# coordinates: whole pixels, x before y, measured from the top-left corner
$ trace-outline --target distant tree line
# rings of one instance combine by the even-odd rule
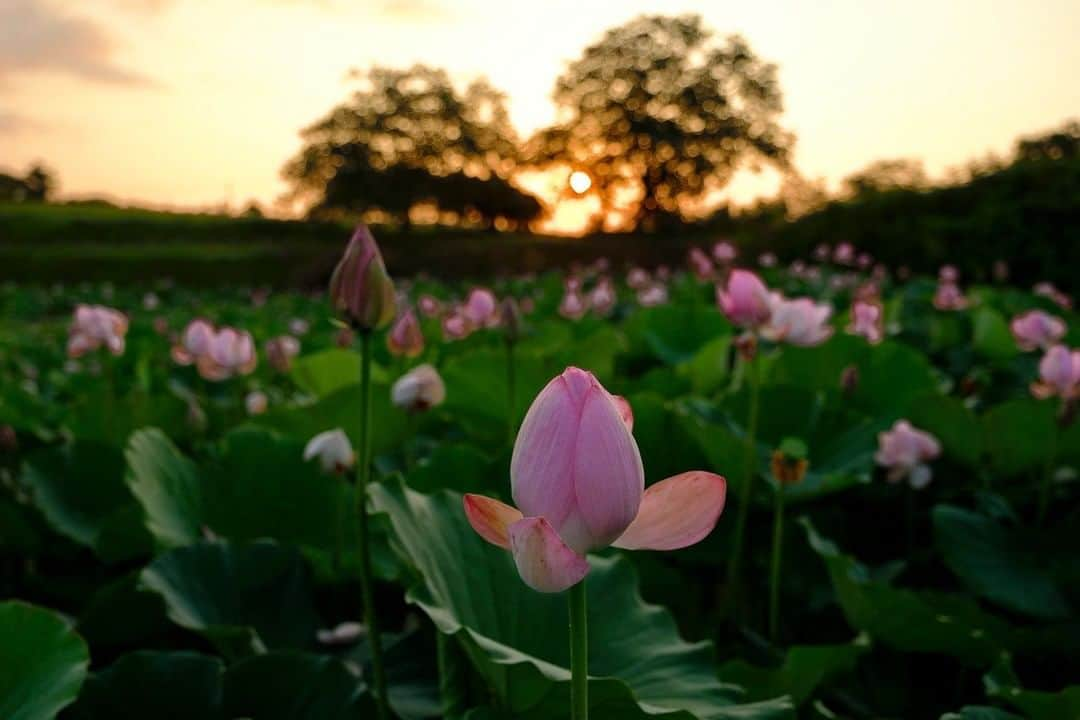
[[[55,180],[53,174],[43,166],[39,164],[31,167],[23,178],[0,172],[0,202],[18,203],[25,202],[45,202],[50,199],[55,189]]]

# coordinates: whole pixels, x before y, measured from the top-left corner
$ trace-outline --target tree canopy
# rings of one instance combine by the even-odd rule
[[[554,94],[561,121],[537,134],[530,143],[530,157],[538,164],[564,164],[589,173],[604,217],[621,212],[621,226],[650,228],[662,224],[665,219],[683,219],[713,191],[722,188],[741,164],[771,162],[784,167],[794,138],[777,124],[783,103],[774,65],[757,57],[743,38],[734,35],[718,41],[697,15],[672,16],[642,16],[609,31],[572,63],[557,81]]]
[[[500,219],[511,225],[534,219],[542,209],[537,200],[514,187],[509,180],[518,162],[517,138],[507,114],[504,95],[483,80],[474,81],[460,94],[445,71],[418,65],[406,70],[376,67],[357,76],[362,86],[344,103],[301,133],[305,146],[285,167],[282,174],[293,185],[293,197],[310,203],[315,216],[344,211],[376,213],[407,225],[410,211],[423,202],[432,205],[441,213],[452,213],[461,221],[488,225]]]

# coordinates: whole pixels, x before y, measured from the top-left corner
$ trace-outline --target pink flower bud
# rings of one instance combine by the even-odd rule
[[[257,362],[254,342],[250,333],[225,326],[215,334],[205,354],[196,358],[196,364],[200,375],[208,380],[217,381],[227,379],[235,375],[248,375],[255,369]]]
[[[428,410],[441,404],[445,399],[446,393],[445,386],[441,377],[435,368],[429,364],[423,364],[412,369],[394,383],[391,390],[392,401],[395,406],[413,412]]]
[[[265,350],[269,364],[277,371],[281,373],[287,373],[291,369],[292,361],[300,352],[301,345],[299,340],[289,335],[284,335],[272,339],[265,344]]]
[[[959,278],[959,273],[956,267],[952,265],[943,265],[939,270],[939,282],[946,284],[954,284],[958,282]]]
[[[968,305],[968,301],[959,288],[954,282],[948,281],[942,281],[938,286],[933,299],[933,304],[937,309],[945,311],[953,311],[965,309]]]
[[[1031,391],[1037,398],[1046,398],[1056,396],[1068,401],[1080,396],[1080,350],[1070,350],[1063,345],[1055,345],[1049,349],[1039,363],[1039,380],[1032,384]]]
[[[644,307],[653,307],[665,304],[668,300],[668,291],[666,286],[662,282],[657,281],[638,291],[637,295],[638,303]]]
[[[350,470],[355,464],[355,455],[349,439],[342,429],[338,428],[317,434],[306,445],[302,457],[306,461],[317,458],[322,469],[325,473],[343,474]]]
[[[585,315],[588,310],[588,305],[586,299],[582,296],[580,292],[568,288],[565,292],[560,302],[558,309],[559,314],[565,318],[573,320],[579,320]]]
[[[1072,299],[1057,288],[1052,283],[1043,281],[1036,284],[1033,289],[1035,295],[1049,299],[1060,308],[1067,311],[1072,309]]]
[[[627,285],[634,290],[639,290],[645,287],[651,282],[651,278],[648,272],[641,268],[635,267],[630,270],[627,275]]]
[[[925,487],[931,479],[931,472],[927,463],[940,455],[941,449],[937,440],[930,434],[915,428],[906,420],[898,420],[890,430],[879,434],[879,448],[875,455],[876,462],[889,470],[887,477],[890,482],[897,482],[906,477],[910,485],[916,489]]]
[[[717,287],[717,298],[720,308],[732,323],[742,327],[756,327],[766,322],[771,314],[768,289],[756,274],[748,270],[736,269],[731,272],[724,287]]]
[[[770,297],[771,312],[768,323],[761,328],[761,336],[774,342],[784,342],[798,346],[813,346],[822,343],[832,335],[833,329],[828,323],[832,310],[827,304],[818,304],[807,298],[799,298],[792,300],[785,299],[778,293],[772,293]]]
[[[431,295],[425,294],[418,299],[417,304],[421,315],[427,318],[434,318],[441,314],[442,310],[442,304],[438,299]]]
[[[688,261],[691,268],[697,278],[701,280],[707,280],[712,277],[714,269],[713,264],[708,255],[698,247],[694,247],[690,249]]]
[[[834,250],[833,255],[833,259],[837,264],[846,265],[850,265],[854,263],[855,257],[855,249],[851,243],[844,242],[837,245]]]
[[[1013,318],[1010,328],[1018,346],[1025,351],[1030,351],[1039,348],[1047,348],[1059,342],[1064,336],[1066,332],[1066,326],[1063,320],[1039,310],[1033,310]]]
[[[715,244],[712,251],[713,257],[718,263],[725,264],[729,264],[734,261],[737,255],[736,247],[727,241],[720,241]]]
[[[384,263],[374,238],[366,226],[359,224],[331,278],[329,292],[332,305],[335,311],[358,330],[371,330],[383,328],[392,321],[395,313],[395,296],[393,283],[386,271]]]
[[[494,293],[486,288],[474,288],[470,292],[461,310],[462,315],[476,328],[494,325],[497,321],[497,303]]]
[[[111,354],[118,356],[124,353],[125,337],[128,327],[128,319],[124,314],[114,309],[99,305],[77,305],[69,331],[67,350],[69,358],[77,358],[87,353],[103,347],[107,348]]]
[[[259,415],[267,411],[268,403],[268,399],[264,392],[258,391],[254,391],[245,396],[245,408],[248,414],[252,416]]]
[[[850,324],[847,329],[848,333],[864,337],[870,344],[877,344],[881,342],[884,336],[883,325],[884,313],[880,303],[872,301],[857,300],[852,307]]]
[[[771,268],[776,266],[778,261],[777,256],[771,252],[766,252],[759,255],[758,261],[760,266],[764,268]]]
[[[606,276],[600,278],[592,290],[589,294],[589,304],[594,313],[602,317],[608,316],[613,310],[617,301],[617,297],[615,289],[610,279]]]
[[[393,356],[411,358],[416,357],[424,351],[424,339],[420,325],[412,309],[406,309],[393,324],[387,336],[387,343],[388,349]]]
[[[446,315],[442,321],[442,328],[445,339],[450,340],[459,340],[468,336],[471,329],[469,322],[459,309]]]

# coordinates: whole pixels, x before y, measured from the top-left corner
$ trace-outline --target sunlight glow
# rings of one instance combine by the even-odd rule
[[[586,172],[578,170],[571,173],[569,177],[569,186],[576,194],[581,195],[588,191],[592,184],[591,178]]]

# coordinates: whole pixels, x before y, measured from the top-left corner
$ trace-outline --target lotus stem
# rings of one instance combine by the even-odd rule
[[[756,438],[760,403],[760,379],[758,373],[758,361],[756,355],[746,362],[750,393],[746,439],[745,468],[746,472],[736,522],[735,534],[728,566],[727,591],[727,603],[733,615],[737,612],[740,589],[740,567],[746,527],[753,495],[753,487],[756,474],[757,456]]]
[[[769,617],[768,629],[770,640],[776,645],[779,634],[779,597],[781,572],[784,512],[784,485],[778,481],[775,495],[774,516],[770,578]]]
[[[571,720],[588,720],[589,707],[588,694],[588,654],[586,581],[584,579],[569,589],[570,642],[572,683],[571,688]]]
[[[516,390],[516,373],[514,351],[514,343],[508,340],[506,343],[506,373],[508,393],[507,399],[508,415],[507,419],[508,433],[508,444],[512,446],[515,440],[517,431],[516,422],[515,402]]]

